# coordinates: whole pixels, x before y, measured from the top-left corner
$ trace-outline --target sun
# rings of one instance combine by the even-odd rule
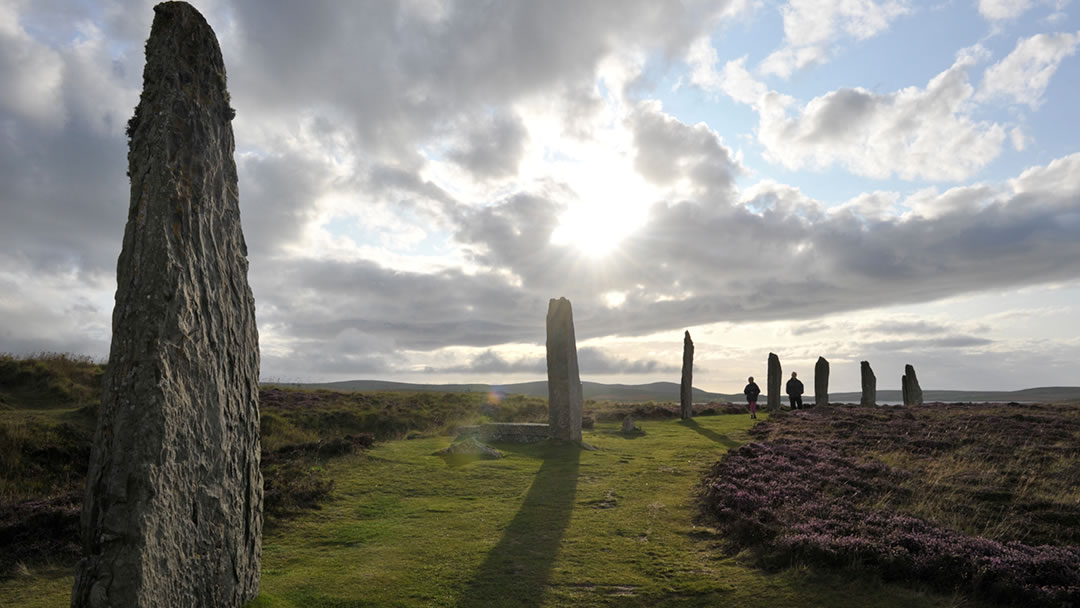
[[[589,187],[582,188],[583,198],[573,202],[561,217],[558,225],[551,234],[551,243],[573,248],[586,258],[597,259],[606,257],[616,251],[625,239],[640,228],[645,221],[651,192],[646,187],[635,187],[636,183],[641,181],[636,175],[625,173],[618,175],[607,173],[604,179],[593,178]]]
[[[614,251],[629,231],[617,217],[611,217],[609,213],[595,205],[582,205],[567,211],[562,217],[560,223],[551,234],[551,242],[556,245],[572,247],[588,258],[602,258]]]

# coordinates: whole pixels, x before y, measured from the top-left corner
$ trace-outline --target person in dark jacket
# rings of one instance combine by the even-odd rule
[[[750,416],[752,419],[756,419],[757,400],[760,393],[760,389],[754,381],[753,377],[748,377],[748,383],[744,389],[744,393],[746,397],[750,411]]]
[[[801,397],[804,391],[803,383],[797,379],[797,372],[792,372],[791,377],[786,384],[786,392],[788,395],[791,409],[802,409],[802,401]]]

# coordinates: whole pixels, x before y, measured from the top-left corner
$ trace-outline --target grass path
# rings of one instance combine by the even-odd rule
[[[508,457],[453,467],[431,453],[450,444],[447,436],[381,443],[367,452],[332,461],[326,466],[337,484],[333,500],[322,509],[285,522],[265,531],[261,593],[251,608],[399,606],[794,606],[955,606],[955,600],[863,579],[794,568],[775,574],[764,573],[716,552],[711,530],[694,525],[693,493],[703,471],[729,448],[745,442],[750,420],[743,416],[708,416],[689,421],[638,422],[644,433],[624,438],[614,424],[600,424],[584,438],[597,452],[556,445],[498,445]],[[0,606],[66,606],[71,584],[70,570],[19,577],[0,583]]]

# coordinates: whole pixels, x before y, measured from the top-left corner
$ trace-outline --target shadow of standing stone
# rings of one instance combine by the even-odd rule
[[[260,471],[259,353],[253,296],[247,281],[247,253],[240,222],[232,120],[223,59],[215,34],[200,13],[184,2],[158,4],[146,49],[142,96],[129,125],[130,210],[118,263],[111,349],[90,460],[81,521],[83,556],[76,569],[71,602],[72,607],[238,607],[257,594],[260,577],[263,483]]]

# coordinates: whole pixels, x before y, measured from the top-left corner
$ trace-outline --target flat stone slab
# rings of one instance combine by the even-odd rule
[[[459,437],[473,436],[483,441],[489,441],[515,443],[532,443],[547,440],[550,436],[550,425],[541,423],[490,423],[479,425],[461,427],[457,429]]]

